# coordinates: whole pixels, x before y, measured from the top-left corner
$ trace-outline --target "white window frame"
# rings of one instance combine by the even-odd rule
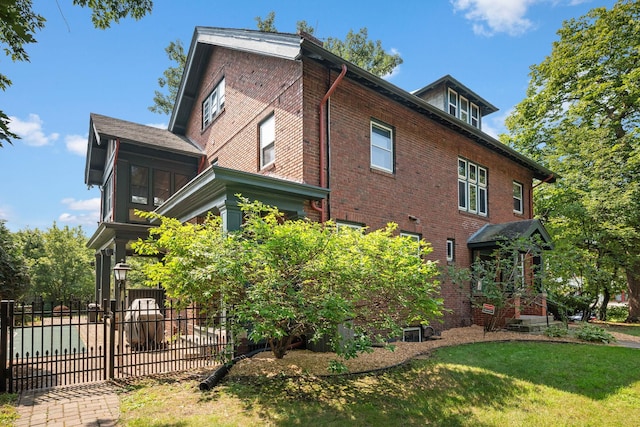
[[[261,169],[274,163],[276,158],[275,145],[275,115],[272,114],[260,123],[259,127],[260,149],[260,167]]]
[[[470,123],[470,103],[468,99],[462,96],[460,96],[459,101],[459,119],[466,123]]]
[[[363,231],[365,226],[361,224],[350,223],[348,222],[336,221],[336,228],[339,229],[345,227],[355,230]]]
[[[206,128],[224,108],[225,100],[225,80],[223,77],[221,80],[202,103],[202,129]]]
[[[417,331],[418,333],[419,338],[417,342],[421,342],[423,341],[423,337],[422,328],[420,327],[406,327],[408,328],[403,328],[403,332],[402,341],[406,343],[406,338],[405,333],[408,332],[413,332]],[[412,341],[410,342],[414,342],[416,341]]]
[[[483,216],[487,216],[488,212],[488,200],[487,196],[488,180],[488,174],[487,169],[465,159],[459,158],[458,161],[458,209],[467,212]]]
[[[400,232],[400,236],[403,237],[407,237],[415,241],[418,247],[417,249],[417,253],[418,257],[421,253],[420,244],[422,237],[420,234],[416,233],[404,232]]]
[[[453,262],[455,259],[455,240],[453,239],[447,239],[446,242],[446,260],[449,262]]]
[[[455,117],[458,117],[458,93],[454,90],[450,88],[449,87],[447,94],[447,112]]]
[[[519,182],[513,181],[513,195],[514,207],[513,209],[514,213],[521,214],[523,213],[524,191],[523,185]],[[519,195],[516,193],[519,188]],[[520,206],[517,209],[516,203]]]
[[[473,126],[477,128],[480,128],[480,110],[477,104],[471,103],[471,108],[470,119],[469,123]]]
[[[392,128],[375,121],[370,121],[370,166],[375,169],[381,170],[387,172],[393,173],[394,169],[394,137]],[[378,164],[375,154],[382,155],[385,164]],[[388,137],[377,132],[374,132],[374,128],[381,132],[388,133]],[[385,141],[387,146],[383,146],[379,141]]]

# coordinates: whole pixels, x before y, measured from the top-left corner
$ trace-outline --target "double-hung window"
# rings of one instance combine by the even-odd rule
[[[421,250],[420,246],[421,236],[420,234],[405,232],[401,232],[399,236],[404,237],[411,239],[416,245],[416,256],[420,256],[422,251]]]
[[[471,112],[470,121],[469,123],[473,126],[477,128],[480,128],[480,114],[479,107],[475,104],[471,103]]]
[[[458,204],[459,210],[465,211],[483,216],[487,216],[487,197],[488,177],[486,169],[464,159],[458,159]]]
[[[513,209],[515,213],[522,214],[523,212],[523,185],[519,183],[514,181],[513,184]]]
[[[393,167],[393,129],[373,121],[371,123],[371,154],[370,159],[372,168],[379,169],[388,172],[393,172],[394,168]]]
[[[260,123],[260,167],[262,168],[269,165],[275,161],[275,119],[273,114],[267,118],[267,119]]]
[[[467,98],[460,96],[460,113],[459,118],[466,123],[469,123],[470,119],[469,112],[469,102]]]
[[[448,93],[448,108],[449,114],[453,115],[454,117],[458,117],[458,96],[457,92],[449,88]]]
[[[202,129],[206,128],[223,109],[225,101],[225,79],[223,78],[205,99],[202,104]]]
[[[453,262],[455,259],[455,240],[453,239],[447,239],[446,242],[446,260],[449,262]]]

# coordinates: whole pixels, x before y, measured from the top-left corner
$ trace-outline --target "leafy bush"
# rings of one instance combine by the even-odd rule
[[[556,325],[554,325],[545,329],[544,334],[545,335],[549,337],[564,337],[568,335],[568,329],[565,327],[560,326]]]
[[[629,314],[629,310],[628,306],[609,306],[607,309],[607,320],[614,322],[624,322],[627,318]]]
[[[616,340],[610,333],[606,332],[603,328],[593,325],[586,324],[586,325],[580,327],[575,330],[575,336],[579,339],[586,341],[593,342],[601,342],[607,344]]]

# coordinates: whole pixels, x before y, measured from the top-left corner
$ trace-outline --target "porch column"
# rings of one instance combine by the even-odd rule
[[[95,253],[95,262],[94,266],[95,276],[95,281],[94,298],[97,303],[101,305],[102,303],[102,286],[101,282],[102,260],[102,256],[100,251]]]
[[[102,305],[105,298],[108,302],[110,300],[111,286],[111,257],[112,249],[105,249],[100,251],[100,270],[96,272],[99,275],[101,295],[99,295],[99,299],[98,303]]]
[[[219,209],[224,231],[231,231],[240,230],[242,223],[242,213],[236,202],[230,200],[226,200],[223,205]]]

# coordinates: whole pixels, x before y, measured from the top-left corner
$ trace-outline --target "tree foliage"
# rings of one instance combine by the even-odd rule
[[[564,239],[566,247],[574,247],[573,258],[568,258],[559,282],[568,280],[569,270],[585,272],[596,293],[615,289],[615,282],[622,273],[626,276],[630,303],[630,318],[640,318],[640,191],[640,74],[640,2],[620,0],[611,9],[595,8],[583,17],[566,21],[558,32],[559,38],[553,45],[551,54],[539,64],[531,67],[531,76],[526,99],[519,104],[506,122],[509,134],[506,138],[513,146],[557,172],[562,177],[556,185],[540,187],[536,199],[536,213],[546,218],[555,240]]]
[[[154,105],[150,106],[149,110],[155,113],[162,114],[170,114],[173,108],[176,98],[186,61],[186,56],[182,42],[178,40],[171,42],[165,49],[166,54],[171,61],[177,65],[171,66],[163,72],[163,77],[158,78],[158,83],[161,88],[166,88],[170,92],[166,95],[157,89],[154,93]]]
[[[0,4],[0,43],[6,56],[10,57],[12,61],[30,61],[25,45],[38,42],[35,37],[36,32],[44,28],[46,20],[43,16],[34,12],[32,0],[3,0]],[[109,28],[112,23],[116,23],[130,15],[135,19],[139,19],[151,12],[153,4],[152,0],[73,0],[73,4],[83,7],[89,7],[92,11],[92,21],[95,27],[101,29]],[[5,112],[0,109],[0,148],[4,141],[11,143],[11,139],[20,138],[9,130],[9,118]],[[3,92],[13,83],[5,74],[0,74],[0,88]]]
[[[12,233],[7,228],[4,221],[0,221],[0,299],[10,299],[17,300],[21,298],[27,290],[29,283],[29,277],[25,261]]]
[[[344,40],[330,37],[322,45],[331,52],[378,76],[385,76],[391,74],[395,68],[404,62],[398,53],[387,53],[384,49],[380,40],[373,41],[368,39],[368,31],[366,27],[357,32],[350,30]],[[179,40],[170,44],[165,50],[169,59],[173,65],[163,72],[163,77],[158,79],[160,88],[167,87],[169,94],[164,94],[160,91],[155,91],[154,104],[149,107],[150,111],[161,114],[171,114],[186,61],[186,57]],[[271,11],[263,18],[259,17],[255,18],[258,30],[265,32],[277,32],[275,21],[275,12]],[[298,33],[315,34],[315,28],[303,20],[296,23],[296,29]]]
[[[71,228],[67,226],[60,228],[54,223],[52,227],[44,232],[37,229],[20,231],[16,233],[21,245],[31,278],[30,294],[41,296],[46,300],[57,302],[65,302],[73,299],[88,300],[94,297],[94,273],[91,263],[94,259],[93,252],[86,247],[87,239],[80,227]]]
[[[151,283],[160,283],[171,297],[223,309],[241,325],[248,328],[250,339],[255,342],[267,341],[276,357],[282,358],[292,342],[306,335],[315,339],[328,338],[336,352],[344,357],[351,357],[371,347],[373,341],[383,341],[382,333],[398,336],[402,327],[411,324],[427,324],[441,315],[442,302],[438,297],[439,286],[434,278],[437,273],[435,264],[418,257],[419,251],[426,254],[430,250],[425,243],[417,244],[407,237],[393,237],[395,226],[366,233],[348,228],[338,228],[330,222],[323,224],[306,220],[286,220],[277,209],[245,200],[239,204],[246,217],[241,231],[224,233],[220,217],[209,217],[204,224],[182,224],[174,219],[161,217],[161,226],[150,231],[151,238],[133,245],[136,251],[147,255],[165,253],[164,262],[148,266],[146,272]],[[349,323],[355,332],[351,340],[339,335],[337,327]],[[152,212],[145,216],[156,217]]]

